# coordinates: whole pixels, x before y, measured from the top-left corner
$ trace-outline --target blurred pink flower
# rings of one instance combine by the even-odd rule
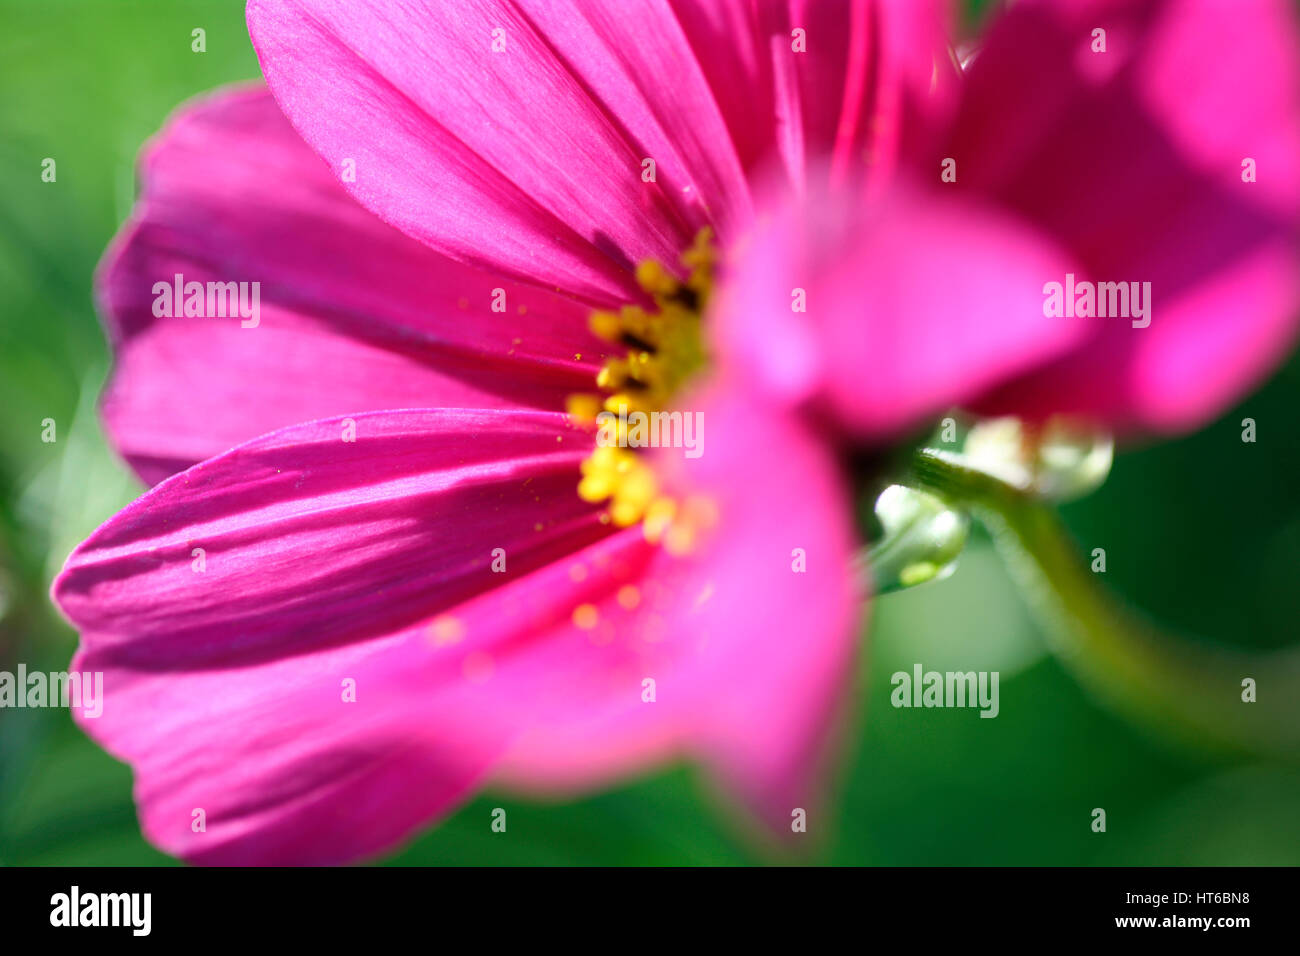
[[[716,353],[746,375],[747,383],[783,404],[826,410],[858,435],[880,440],[959,403],[983,412],[1038,417],[1060,412],[1089,417],[1124,433],[1176,432],[1198,427],[1241,398],[1283,359],[1294,340],[1300,316],[1300,49],[1294,5],[1286,0],[1131,2],[1124,0],[1022,1],[994,22],[945,117],[901,153],[887,194],[774,201],[714,314]],[[1150,282],[1147,327],[1116,317],[1054,317],[1043,327],[1044,284],[1071,275],[1081,282]],[[805,289],[807,312],[790,310],[793,287]],[[956,181],[940,180],[947,159]]]

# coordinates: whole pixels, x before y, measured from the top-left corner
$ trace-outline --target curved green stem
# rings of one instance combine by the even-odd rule
[[[1083,561],[1053,508],[981,471],[965,466],[957,455],[926,448],[915,455],[911,466],[916,484],[974,512],[989,529],[1011,572],[1046,630],[1053,651],[1090,690],[1117,709],[1174,739],[1225,755],[1300,758],[1300,648],[1274,652],[1253,652],[1223,647],[1168,634],[1119,604]],[[1257,702],[1243,702],[1243,679],[1255,680]]]

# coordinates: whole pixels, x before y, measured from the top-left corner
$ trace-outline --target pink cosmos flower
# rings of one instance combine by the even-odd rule
[[[1093,413],[1123,424],[1182,426],[1218,408],[1257,377],[1290,335],[1295,292],[1286,260],[1295,235],[1293,57],[1281,3],[1247,0],[1227,35],[1211,3],[1189,4],[1187,21],[1157,3],[1022,3],[994,33],[965,79],[945,65],[943,5],[900,0],[848,2],[472,2],[252,0],[249,24],[270,88],[220,93],[176,116],[143,157],[143,199],[102,266],[99,289],[118,361],[102,407],[114,443],[153,488],[74,552],[53,593],[83,636],[74,668],[105,671],[105,713],[81,725],[134,768],[143,831],[163,849],[200,863],[335,862],[382,853],[488,778],[534,789],[586,788],[676,756],[702,760],[772,826],[787,830],[793,808],[813,808],[849,686],[863,596],[849,569],[855,548],[846,480],[822,422],[879,439],[956,402]],[[598,373],[607,392],[704,414],[708,450],[699,458],[593,452],[591,431],[562,412],[570,396],[594,392]],[[1157,320],[1130,337],[1042,314],[1042,284],[1067,271],[1157,282]],[[154,285],[260,280],[260,322],[156,315]],[[1239,147],[1262,171],[1254,193],[1215,166]],[[711,309],[711,252],[696,241],[706,228],[734,269]],[[1110,24],[1113,58],[1100,66],[1081,53],[1098,18]],[[958,158],[957,193],[939,192],[938,160]],[[780,184],[757,235],[745,238],[771,182]],[[1160,386],[1209,368],[1213,377],[1171,395]],[[1202,43],[1227,36],[1232,50],[1207,57]],[[808,313],[789,311],[794,287],[810,295]],[[1110,378],[1086,377],[1109,356],[1119,356]],[[1097,381],[1120,392],[1086,402]]]
[[[142,202],[102,266],[99,287],[118,362],[102,410],[118,449],[156,488],[95,533],[69,560],[54,595],[83,635],[76,668],[106,671],[106,713],[83,726],[133,767],[144,833],[165,850],[202,863],[331,862],[376,854],[448,809],[487,775],[537,788],[584,787],[679,754],[702,759],[769,821],[816,804],[811,786],[848,686],[862,596],[852,575],[847,493],[830,451],[807,428],[714,386],[689,403],[707,422],[707,452],[696,461],[665,453],[653,473],[640,461],[624,481],[601,471],[591,436],[562,410],[626,354],[587,330],[594,309],[655,344],[692,335],[707,288],[707,250],[696,248],[696,284],[655,305],[641,284],[665,291],[665,272],[633,273],[647,260],[675,269],[706,226],[725,249],[752,217],[751,176],[774,164],[801,188],[809,155],[848,156],[895,131],[929,79],[944,33],[933,8],[900,2],[810,5],[796,22],[819,37],[817,54],[794,59],[795,7],[647,3],[250,3],[250,28],[276,101],[259,89],[221,93],[182,112],[144,154]],[[154,301],[178,274],[186,282],[261,280],[258,323],[160,316]],[[609,510],[592,483],[621,484]],[[807,573],[790,572],[795,548],[811,557]],[[590,458],[584,498],[577,493],[580,468]],[[845,183],[864,172],[842,160]]]

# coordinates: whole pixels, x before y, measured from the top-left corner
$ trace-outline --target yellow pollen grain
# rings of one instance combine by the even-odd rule
[[[569,415],[574,418],[586,422],[595,422],[601,407],[600,399],[596,395],[582,394],[569,395],[566,401],[566,408]]]
[[[621,323],[618,315],[614,313],[605,311],[596,311],[591,314],[588,321],[589,329],[599,337],[611,341],[617,341],[621,333]]]
[[[568,571],[568,575],[571,581],[576,582],[583,582],[588,576],[588,570],[586,566],[581,564],[572,564]]]
[[[641,597],[639,589],[633,585],[624,585],[617,591],[617,600],[620,606],[627,610],[631,610],[637,607],[640,603]]]
[[[599,620],[599,614],[597,608],[588,602],[576,607],[572,614],[572,619],[575,626],[582,630],[590,630],[596,627]]]
[[[658,543],[670,525],[676,513],[677,507],[676,502],[669,498],[657,498],[647,509],[643,525],[643,532],[646,540],[652,543]]]
[[[464,636],[465,631],[463,623],[458,619],[449,615],[439,615],[429,626],[430,637],[436,646],[448,646],[459,642]]]
[[[681,557],[690,553],[694,548],[697,537],[695,529],[691,525],[683,524],[675,524],[669,528],[663,539],[663,546],[668,553],[675,557]]]
[[[657,499],[649,506],[643,525],[645,538],[652,543],[661,544],[671,556],[681,557],[695,550],[704,532],[716,525],[718,518],[717,505],[712,499],[700,496],[692,496],[682,503],[666,498]]]
[[[676,279],[657,260],[644,260],[636,267],[636,278],[639,285],[648,292],[666,295],[671,294],[676,286]]]

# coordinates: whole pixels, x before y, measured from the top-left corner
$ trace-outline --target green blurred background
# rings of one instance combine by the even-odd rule
[[[860,720],[837,792],[835,819],[810,821],[823,846],[811,860],[839,864],[1300,864],[1300,773],[1266,764],[1228,765],[1166,744],[1096,705],[1052,657],[984,536],[979,535],[950,580],[876,600],[862,667]],[[215,86],[260,75],[237,0],[0,0],[0,470],[0,670],[66,668],[76,637],[48,603],[48,585],[73,545],[142,490],[106,448],[94,408],[110,360],[90,298],[91,270],[133,201],[135,152],[179,102]],[[1300,449],[1293,423],[1300,392],[1300,364],[1293,360],[1261,391],[1195,437],[1121,454],[1103,490],[1065,511],[1081,549],[1106,548],[1108,586],[1169,627],[1240,646],[1279,647],[1295,642],[1300,608]],[[396,864],[739,864],[770,859],[743,840],[736,816],[689,768],[676,768],[580,802],[541,805],[498,793],[480,797],[391,859]],[[129,772],[82,736],[65,710],[0,710],[0,864],[164,864],[172,861],[143,842],[136,825]],[[966,709],[896,710],[889,705],[889,674],[918,662],[928,669],[1001,671],[1001,715],[992,721]],[[509,809],[508,833],[492,834],[488,816],[495,805]],[[1242,445],[1239,422],[1248,415],[1258,422],[1258,443]],[[190,30],[207,31],[207,53],[190,52]],[[59,164],[56,184],[39,180],[45,156]],[[1107,833],[1090,830],[1093,807],[1107,809]],[[45,418],[57,421],[58,442],[40,441]]]

